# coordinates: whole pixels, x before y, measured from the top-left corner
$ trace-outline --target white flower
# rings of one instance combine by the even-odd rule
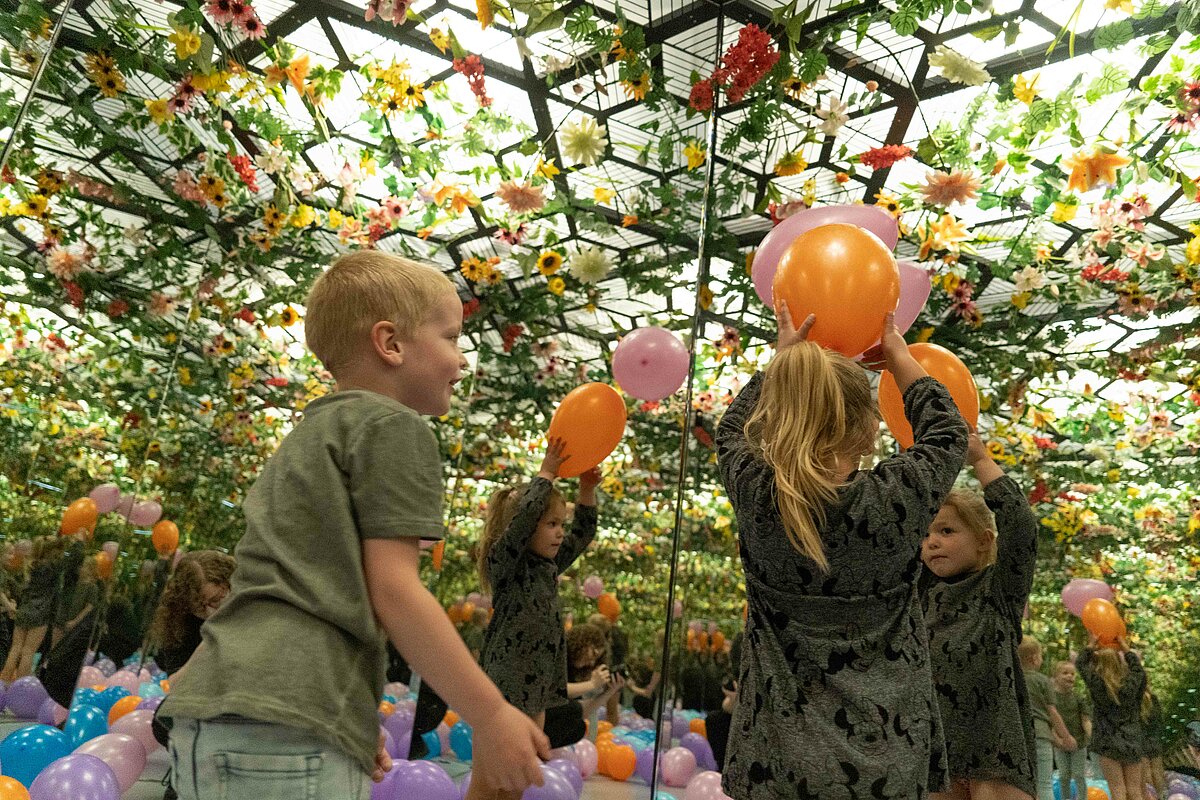
[[[544,61],[544,68],[547,74],[553,74],[570,68],[575,63],[573,58],[563,58],[553,55],[548,55]]]
[[[941,70],[942,76],[952,83],[958,83],[970,86],[980,86],[991,80],[991,76],[984,67],[984,65],[974,61],[944,45],[939,45],[928,58],[929,67]]]
[[[571,256],[567,266],[568,270],[581,282],[587,284],[593,284],[604,278],[610,272],[612,264],[606,253],[598,248],[590,247],[581,250]]]
[[[828,108],[818,108],[816,114],[824,121],[817,127],[823,132],[830,136],[836,136],[840,129],[849,121],[848,107],[840,98],[830,95],[828,99]]]
[[[591,117],[584,117],[578,122],[567,123],[560,131],[559,138],[563,153],[571,161],[593,167],[603,154],[608,144],[605,127],[596,123]]]
[[[255,157],[255,162],[260,169],[269,174],[276,174],[285,168],[288,164],[288,160],[281,146],[276,146],[273,143],[264,145],[262,152]]]
[[[1046,282],[1044,274],[1035,267],[1028,266],[1013,275],[1017,293],[1029,292],[1033,290],[1040,289],[1045,286]]]

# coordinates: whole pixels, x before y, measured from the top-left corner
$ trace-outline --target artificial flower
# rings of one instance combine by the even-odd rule
[[[430,41],[443,55],[450,43],[450,39],[448,34],[439,28],[432,28],[428,35]]]
[[[885,169],[899,161],[912,156],[912,150],[908,146],[894,144],[874,148],[859,155],[859,162],[873,169]]]
[[[986,83],[992,78],[983,65],[943,45],[938,45],[928,58],[929,66],[940,71],[941,75],[949,82],[963,84],[969,86],[978,86]]]
[[[486,29],[492,25],[494,20],[494,12],[490,0],[476,0],[476,17],[482,29]]]
[[[650,86],[650,76],[649,72],[645,72],[638,76],[627,80],[621,81],[622,86],[627,96],[631,98],[639,101],[644,99]]]
[[[849,121],[848,106],[838,97],[830,95],[826,106],[817,108],[816,115],[823,120],[817,129],[830,136],[836,136],[842,127]]]
[[[299,313],[289,305],[282,310],[279,315],[279,324],[283,327],[290,327],[300,320]]]
[[[517,183],[513,181],[506,181],[497,188],[496,195],[509,209],[511,213],[519,214],[539,211],[544,207],[546,202],[541,186],[533,186],[528,183]]]
[[[593,192],[593,196],[595,201],[602,204],[610,202],[615,197],[616,193],[611,188],[605,187],[596,187]]]
[[[925,200],[930,205],[946,207],[956,203],[964,203],[975,198],[982,182],[971,173],[956,169],[949,173],[937,171],[929,173],[921,190]]]
[[[1017,76],[1014,81],[1013,92],[1014,97],[1029,107],[1037,96],[1037,84],[1040,77],[1040,73],[1035,73],[1031,79],[1021,75]]]
[[[802,173],[808,167],[808,163],[803,157],[799,151],[786,154],[779,158],[774,169],[774,173],[778,176],[789,176]]]
[[[573,276],[581,282],[587,284],[594,284],[605,277],[611,269],[612,265],[608,255],[598,247],[587,247],[581,249],[571,256],[568,267]]]
[[[722,68],[713,76],[723,85],[727,85],[726,93],[730,102],[739,104],[748,91],[762,79],[774,66],[780,55],[773,43],[771,36],[752,22],[740,29],[737,42],[728,49],[722,58]]]
[[[794,75],[783,79],[780,85],[785,94],[793,99],[800,100],[804,93],[810,86]]]
[[[559,140],[563,154],[572,161],[588,166],[594,166],[603,155],[608,144],[605,126],[597,124],[593,118],[585,116],[576,121],[569,122],[559,131]]]
[[[156,125],[162,125],[171,121],[175,116],[169,105],[168,99],[146,99],[144,103],[151,120]]]
[[[1015,287],[1018,293],[1027,293],[1031,291],[1039,289],[1046,285],[1045,275],[1034,266],[1028,266],[1013,275]]]
[[[477,55],[471,54],[463,58],[454,58],[452,62],[452,68],[467,79],[469,88],[475,96],[480,107],[489,107],[492,103],[492,99],[487,95],[486,90],[484,67],[481,58]]]
[[[550,276],[556,273],[561,267],[563,263],[563,255],[557,251],[549,250],[541,253],[537,260],[537,267],[540,273],[545,276]]]
[[[687,162],[687,166],[688,170],[693,170],[704,164],[706,157],[706,151],[700,147],[696,140],[693,140],[688,143],[683,152]]]
[[[177,59],[181,61],[186,60],[199,51],[201,46],[201,38],[197,32],[189,28],[175,27],[173,33],[167,38],[175,47]]]
[[[543,178],[547,180],[551,180],[562,171],[558,169],[553,160],[547,162],[539,157],[534,169],[534,174],[539,177]]]
[[[561,277],[551,277],[547,283],[547,290],[556,295],[561,296],[565,289],[565,283]]]
[[[1091,190],[1099,183],[1115,184],[1117,180],[1117,170],[1131,163],[1131,159],[1113,152],[1105,150],[1097,146],[1089,152],[1080,150],[1062,163],[1071,171],[1068,183],[1068,190],[1086,192]]]
[[[630,227],[639,223],[639,217],[635,214],[625,214],[622,219],[622,227]]]
[[[902,208],[900,198],[894,195],[881,190],[875,194],[875,205],[883,209],[898,219],[902,214]]]

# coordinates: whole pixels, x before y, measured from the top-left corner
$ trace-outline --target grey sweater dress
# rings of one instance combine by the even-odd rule
[[[1145,748],[1144,731],[1140,715],[1142,698],[1147,679],[1139,658],[1132,651],[1124,654],[1128,670],[1117,692],[1117,703],[1113,700],[1104,681],[1095,669],[1094,652],[1091,648],[1085,648],[1076,659],[1077,669],[1091,696],[1094,712],[1094,725],[1090,751],[1122,763],[1132,763],[1142,760]]]
[[[915,446],[867,471],[853,474],[830,506],[821,533],[830,567],[825,574],[790,545],[776,504],[774,471],[761,459],[761,450],[746,439],[743,429],[758,400],[762,376],[756,375],[730,406],[717,431],[718,464],[738,521],[740,554],[746,578],[749,612],[723,781],[724,791],[736,800],[791,798],[830,800],[884,800],[922,797],[947,785],[944,743],[930,669],[927,632],[916,592],[920,543],[963,464],[968,430],[944,386],[929,377],[917,381],[904,393],[905,409],[916,435]]]
[[[573,521],[554,560],[543,558],[531,552],[528,545],[549,502],[552,486],[550,481],[540,477],[534,479],[520,501],[514,518],[502,537],[493,547],[487,561],[488,572],[493,589],[494,616],[485,631],[480,660],[482,667],[510,704],[531,715],[568,702],[566,642],[558,595],[558,577],[582,554],[596,533],[597,507],[576,504]]]
[[[1036,747],[1028,694],[1017,652],[1025,604],[1031,590],[1036,561],[1038,524],[1019,485],[1006,477],[996,479],[985,488],[984,499],[995,515],[998,535],[997,563],[973,573],[942,580],[924,567],[920,584],[926,622],[929,628],[932,668],[945,735],[951,780],[998,780],[1036,797]]]

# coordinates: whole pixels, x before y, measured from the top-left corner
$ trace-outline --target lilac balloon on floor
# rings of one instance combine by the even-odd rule
[[[577,800],[577,796],[573,787],[566,777],[557,771],[543,764],[541,768],[543,780],[543,786],[529,786],[522,795],[522,800]]]
[[[377,783],[371,783],[370,800],[394,800],[397,796],[394,789],[395,778],[402,763],[408,763],[396,760],[381,782]]]
[[[597,772],[598,764],[598,752],[594,744],[590,740],[584,739],[575,744],[575,749],[576,759],[582,775],[586,779]]]
[[[39,723],[55,727],[61,726],[68,716],[68,711],[51,698],[47,698],[39,711],[38,718]]]
[[[5,692],[5,706],[15,717],[25,720],[32,720],[37,718],[42,705],[49,696],[45,689],[37,678],[32,676],[26,676],[12,683]]]
[[[697,766],[696,759],[693,753],[684,747],[673,747],[662,756],[661,772],[665,785],[673,787],[685,787],[696,771]]]
[[[393,798],[411,798],[415,800],[460,800],[459,790],[442,767],[429,761],[401,761],[393,779]]]
[[[76,750],[76,754],[83,754],[95,756],[108,765],[116,777],[122,793],[128,791],[138,780],[145,769],[147,761],[147,754],[141,743],[129,735],[121,734],[105,734],[85,743]]]
[[[565,759],[570,761],[578,766],[577,756],[573,747],[568,746],[564,747],[555,748],[550,751],[550,760]]]
[[[634,397],[646,401],[658,401],[676,392],[686,379],[691,358],[687,349],[675,334],[661,327],[648,326],[636,329],[623,337],[615,349],[612,362],[613,376],[622,389]]]
[[[384,738],[384,750],[394,759],[400,757],[396,748],[396,744],[395,737],[381,725],[380,728],[381,734]]]
[[[637,751],[636,756],[635,774],[644,782],[649,785],[651,781],[654,762],[654,748],[647,747]]]
[[[576,797],[582,792],[583,786],[583,778],[578,766],[573,759],[553,759],[547,762],[546,766],[557,771],[565,777],[575,790]]]
[[[29,788],[31,800],[120,800],[121,792],[119,784],[111,768],[97,757],[85,754],[73,754],[52,763],[40,773]]]
[[[728,800],[728,796],[723,791],[721,785],[721,773],[714,771],[706,771],[696,774],[688,783],[684,796],[684,800]]]
[[[143,699],[138,705],[135,710],[148,710],[153,711],[157,709],[160,704],[164,701],[165,696],[156,696]]]
[[[392,735],[397,743],[407,734],[411,737],[411,733],[413,728],[414,716],[411,712],[406,709],[397,708],[393,713],[384,720],[383,725]]]
[[[698,768],[702,770],[716,770],[716,764],[710,743],[700,734],[691,732],[680,738],[680,745],[692,752],[696,759]]]
[[[460,796],[460,800],[465,800],[470,788],[473,772],[469,770],[466,774],[459,785]]]

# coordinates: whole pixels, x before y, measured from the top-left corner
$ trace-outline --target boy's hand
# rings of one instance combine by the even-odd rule
[[[480,780],[482,786],[519,794],[530,785],[542,786],[543,780],[539,760],[549,760],[549,740],[531,719],[512,706],[505,704],[498,713],[489,717],[474,728],[474,770],[473,783]]]
[[[565,454],[565,443],[561,438],[548,439],[547,450],[540,468],[538,476],[552,481],[556,479],[562,466],[570,457]]]
[[[805,319],[798,329],[794,326],[790,311],[785,301],[779,300],[776,305],[776,312],[778,327],[778,337],[776,347],[777,353],[798,342],[807,340],[809,333],[815,322],[815,315],[811,314]]]
[[[385,744],[386,738],[382,729],[380,732],[374,770],[371,777],[373,782],[378,783],[384,779],[387,773],[392,767],[392,760],[386,749]]]

